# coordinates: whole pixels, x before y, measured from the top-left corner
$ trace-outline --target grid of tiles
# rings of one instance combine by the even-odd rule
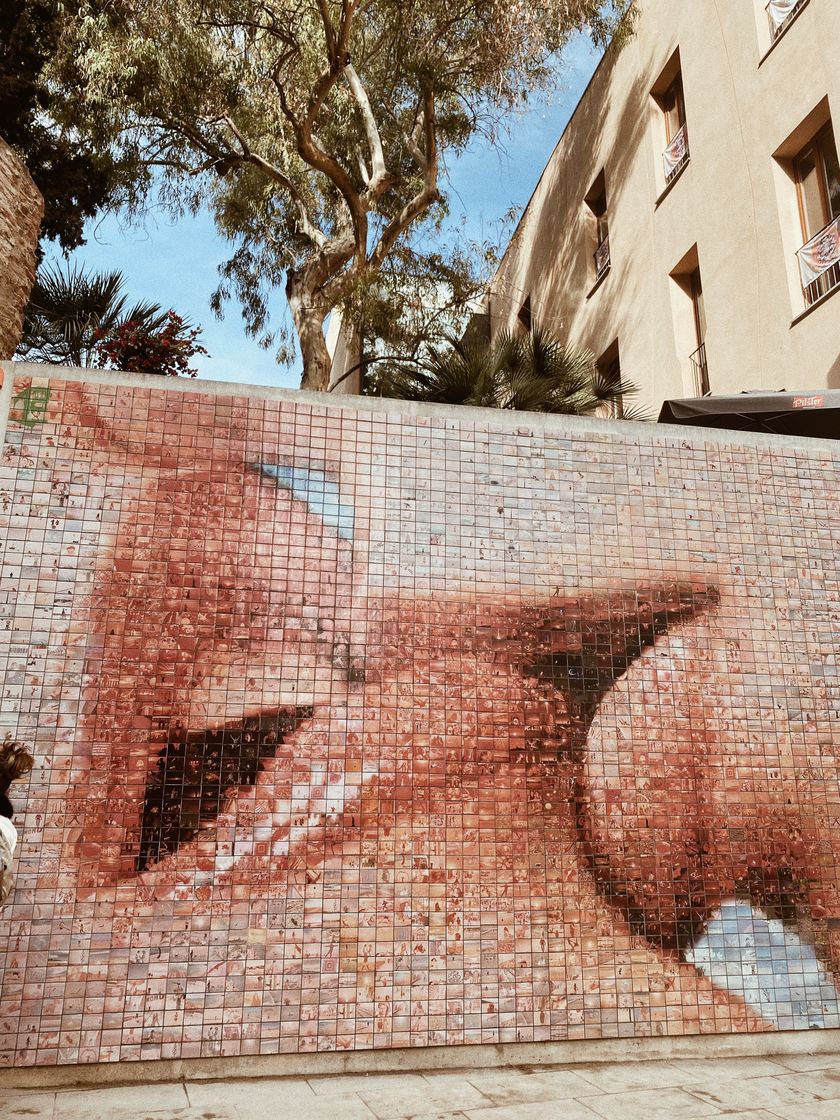
[[[840,1026],[835,979],[840,962],[840,612],[838,463],[816,445],[745,446],[664,435],[654,427],[512,426],[502,416],[410,415],[127,384],[17,381],[0,479],[3,730],[33,748],[38,762],[27,787],[12,790],[21,837],[15,894],[0,915],[0,1064],[45,1064],[363,1048],[771,1030],[788,1026]]]

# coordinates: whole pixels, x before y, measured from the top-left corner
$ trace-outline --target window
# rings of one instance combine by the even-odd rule
[[[684,96],[681,74],[679,72],[662,97],[661,102],[665,126],[666,147],[663,153],[663,160],[666,184],[672,180],[688,160],[689,155]]]
[[[591,188],[586,197],[585,201],[594,219],[594,232],[595,248],[593,253],[595,282],[599,281],[610,268],[610,256],[606,185],[604,171],[602,171]]]
[[[621,379],[621,368],[618,342],[616,339],[598,360],[596,364],[597,373],[602,382],[611,387],[620,385]],[[608,415],[616,420],[624,417],[624,406],[623,397],[619,392],[614,399],[606,406]]]
[[[674,284],[671,292],[674,321],[674,337],[677,355],[682,368],[684,389],[687,395],[702,396],[710,393],[710,383],[707,359],[707,321],[704,291],[701,276],[698,249],[696,243],[684,256],[670,274]]]
[[[526,332],[530,332],[532,328],[532,323],[531,300],[529,295],[523,303],[520,308],[517,315],[517,322],[519,327]]]
[[[769,22],[771,43],[775,41],[787,27],[794,17],[808,0],[769,0],[765,8]]]
[[[698,266],[687,276],[687,285],[692,304],[696,346],[690,357],[697,395],[702,396],[708,394],[710,390],[705,346],[706,332],[706,316],[701,277]]]
[[[840,169],[833,129],[829,121],[792,161],[802,233],[804,243],[798,251],[800,273],[805,302],[809,306],[840,284]]]
[[[679,50],[676,49],[651,90],[651,96],[656,106],[655,115],[658,119],[665,146],[662,150],[663,186],[667,188],[689,161],[689,149],[686,110]]]

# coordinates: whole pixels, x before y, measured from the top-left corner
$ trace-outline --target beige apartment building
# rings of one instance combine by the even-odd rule
[[[840,388],[840,173],[835,136],[840,136],[840,0],[651,0],[643,0],[637,33],[621,52],[607,51],[546,167],[490,287],[488,306],[491,333],[535,321],[595,353],[601,366],[642,386],[641,403],[657,410],[664,399],[762,389]]]

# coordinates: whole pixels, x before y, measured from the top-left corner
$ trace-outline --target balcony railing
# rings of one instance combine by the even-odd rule
[[[775,42],[789,22],[804,5],[807,0],[769,0],[766,9],[770,26],[771,42]]]
[[[687,126],[683,125],[663,152],[663,160],[666,184],[670,183],[689,159],[689,152]]]
[[[695,385],[695,392],[697,396],[704,396],[710,392],[710,387],[705,346],[704,342],[690,355],[690,359]]]
[[[810,306],[840,284],[840,215],[831,221],[804,245],[798,251],[800,274],[806,306]]]
[[[609,235],[607,234],[600,243],[594,253],[596,281],[601,279],[610,266],[610,258]]]

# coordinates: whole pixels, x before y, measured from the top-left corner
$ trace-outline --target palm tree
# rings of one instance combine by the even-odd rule
[[[625,399],[638,391],[636,385],[598,370],[591,352],[569,346],[543,328],[535,325],[525,336],[505,332],[492,341],[449,337],[446,348],[431,347],[427,355],[408,364],[395,361],[376,377],[374,391],[384,396],[407,400],[579,415],[592,414],[599,410],[621,408],[625,419],[647,419],[642,410],[625,407]]]
[[[85,272],[81,267],[68,265],[66,271],[58,266],[40,268],[24,315],[22,338],[15,355],[22,360],[88,367],[93,364],[95,346],[100,337],[129,322],[137,323],[152,331],[161,330],[167,323],[167,314],[159,305],[142,302],[128,308],[126,296],[122,292],[126,278],[119,272]]]

